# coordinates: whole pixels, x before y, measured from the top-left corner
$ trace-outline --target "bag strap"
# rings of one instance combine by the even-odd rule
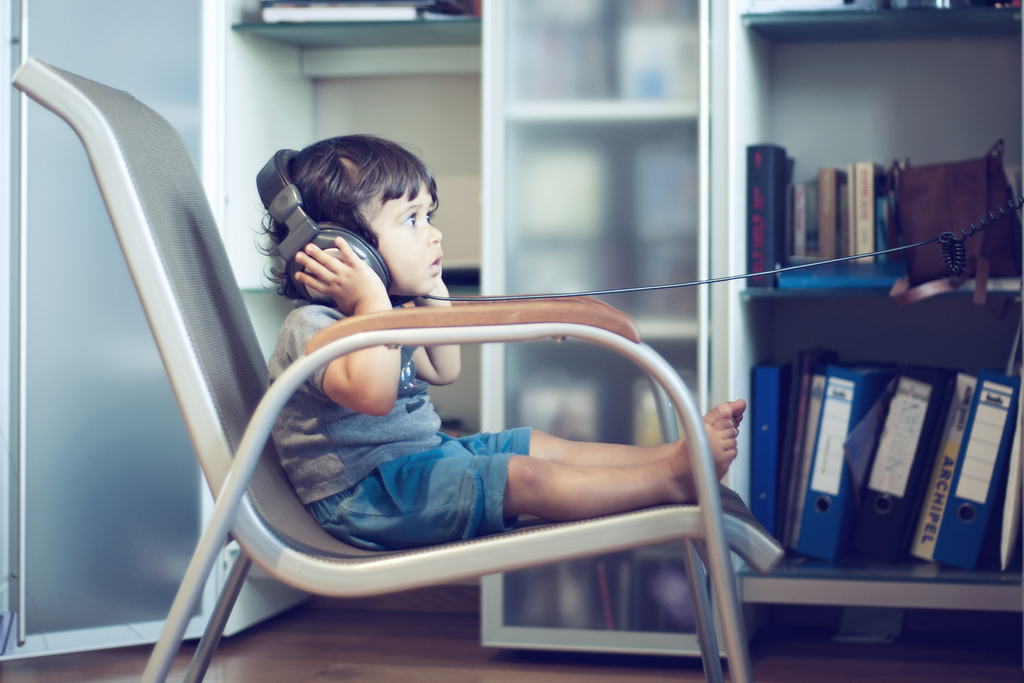
[[[889,296],[897,305],[907,305],[940,294],[956,291],[962,283],[950,278],[942,278],[923,283],[911,288],[908,278],[904,277],[897,280],[890,289]]]

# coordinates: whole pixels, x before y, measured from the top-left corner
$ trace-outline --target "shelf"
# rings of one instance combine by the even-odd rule
[[[853,560],[833,563],[788,556],[769,576],[762,577],[747,569],[740,570],[741,596],[744,602],[752,603],[833,605],[1001,611],[1021,611],[1022,598],[1021,573],[1019,567],[1010,571],[966,571],[922,561],[907,561],[893,565],[888,563]]]
[[[699,104],[695,101],[617,100],[586,100],[584,101],[564,101],[510,104],[507,109],[507,120],[515,122],[616,122],[635,123],[639,121],[696,120],[699,113]]]
[[[965,8],[959,9],[794,11],[769,13],[743,14],[742,19],[744,25],[769,40],[779,42],[801,42],[847,40],[892,40],[970,38],[1019,38],[1021,34],[1021,9]]]
[[[448,19],[423,19],[414,21],[274,23],[251,22],[232,25],[235,32],[258,36],[276,42],[302,48],[346,47],[382,47],[479,46],[481,37],[481,23],[478,17],[467,16]]]
[[[889,298],[889,286],[885,287],[834,287],[782,289],[749,287],[741,291],[740,295],[745,299],[782,298],[845,297]],[[1021,278],[998,278],[990,280],[987,292],[988,297],[1019,297],[1021,293]],[[973,297],[974,279],[968,279],[956,291],[937,295],[941,297]]]

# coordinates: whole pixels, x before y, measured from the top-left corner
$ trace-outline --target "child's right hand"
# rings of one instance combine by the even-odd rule
[[[357,255],[343,238],[339,237],[334,241],[338,252],[331,254],[312,244],[308,245],[294,257],[303,269],[296,274],[296,280],[310,290],[326,296],[333,300],[337,309],[347,316],[376,311],[391,310],[391,303],[383,283],[376,273]]]

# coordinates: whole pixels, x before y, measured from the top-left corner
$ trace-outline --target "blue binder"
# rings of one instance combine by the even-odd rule
[[[858,368],[830,365],[827,372],[825,393],[815,446],[813,463],[801,520],[801,530],[797,549],[799,553],[824,560],[835,560],[844,554],[848,545],[857,513],[853,479],[846,458],[844,445],[848,435],[874,405],[895,375],[893,368],[865,367]]]
[[[785,428],[791,378],[791,364],[781,365],[764,364],[755,366],[753,370],[752,441],[751,490],[751,512],[773,536],[779,537],[777,525],[777,496],[782,446]]]
[[[977,385],[953,476],[951,488],[936,541],[933,557],[936,561],[966,569],[975,569],[997,496],[1004,482],[1008,457],[1016,423],[1020,381],[997,372],[983,369],[979,372]]]

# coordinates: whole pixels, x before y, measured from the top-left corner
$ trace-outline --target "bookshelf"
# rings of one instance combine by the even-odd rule
[[[1021,10],[995,9],[746,13],[746,2],[734,1],[715,8],[711,19],[718,49],[712,54],[713,82],[722,86],[712,94],[712,111],[729,110],[727,129],[712,137],[712,181],[711,213],[728,221],[724,240],[712,243],[713,268],[723,274],[743,271],[745,264],[745,153],[747,145],[768,142],[782,145],[795,160],[794,179],[800,181],[820,167],[869,159],[885,166],[900,158],[920,164],[981,156],[998,137],[1006,139],[1006,164],[1021,164]],[[750,368],[758,362],[792,360],[800,349],[822,346],[837,350],[842,361],[885,361],[940,365],[975,373],[979,367],[1004,368],[1021,318],[1020,280],[1010,279],[990,288],[986,306],[974,306],[967,289],[900,308],[889,299],[887,290],[814,289],[791,291],[748,289],[740,282],[713,291],[711,337],[721,341],[711,367],[712,395],[749,395]],[[748,603],[969,610],[1022,611],[1020,561],[1008,571],[966,571],[911,560],[894,565],[851,559],[829,563],[792,556],[767,578],[741,572],[741,598]],[[749,462],[734,464],[738,478],[749,477]],[[748,490],[749,481],[735,481],[736,490]]]
[[[292,306],[265,286],[266,259],[255,247],[263,211],[255,187],[255,173],[277,149],[297,149],[328,136],[367,132],[413,145],[434,171],[443,201],[436,218],[444,233],[446,282],[461,294],[476,293],[480,267],[480,19],[476,17],[384,22],[261,23],[259,0],[228,0],[208,5],[204,25],[208,40],[204,48],[205,105],[206,183],[231,261],[263,349],[269,356],[282,321]],[[479,424],[479,363],[477,347],[467,347],[463,357],[463,376],[454,384],[431,393],[444,418],[459,418],[465,428],[475,430]]]

